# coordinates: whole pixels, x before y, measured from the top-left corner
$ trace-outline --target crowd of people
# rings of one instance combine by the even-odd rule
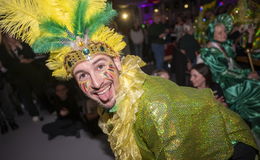
[[[209,25],[207,32],[208,43],[205,45],[199,44],[193,35],[193,28],[190,20],[179,17],[174,26],[169,26],[162,15],[154,14],[153,23],[143,29],[138,23],[134,23],[133,27],[129,32],[129,36],[132,46],[133,55],[126,55],[121,60],[120,53],[125,45],[120,35],[115,31],[103,26],[104,20],[94,22],[89,16],[83,26],[73,26],[84,24],[71,22],[62,27],[55,23],[60,30],[56,33],[45,21],[36,20],[39,25],[48,27],[41,30],[46,34],[35,35],[32,43],[28,45],[12,37],[6,33],[1,33],[1,50],[0,57],[1,77],[0,92],[1,96],[0,117],[1,133],[5,135],[8,131],[8,125],[14,130],[19,128],[19,123],[15,121],[15,114],[23,114],[24,108],[31,117],[33,122],[44,120],[40,110],[44,109],[56,116],[55,121],[44,125],[42,129],[50,141],[58,135],[79,137],[79,130],[84,129],[94,136],[102,133],[97,124],[107,136],[116,159],[230,159],[234,160],[238,158],[253,160],[258,152],[256,142],[260,137],[260,119],[259,115],[260,99],[260,83],[258,73],[240,67],[235,61],[234,43],[228,40],[229,36],[234,39],[238,38],[237,31],[231,32],[233,26],[232,17],[226,14],[218,15]],[[47,35],[54,39],[57,34],[65,32],[68,37],[75,33],[73,40],[65,36],[63,41],[49,41],[41,35]],[[108,19],[113,17],[113,9],[106,6],[106,11],[101,6],[99,14],[106,14],[109,10]],[[54,77],[66,79],[75,78],[66,83],[53,78],[45,65],[45,60]],[[141,70],[145,63],[140,58],[152,65],[153,71]],[[248,43],[252,43],[254,27],[247,30],[249,34]],[[36,55],[34,51],[39,53],[50,52],[50,56]],[[58,43],[60,45],[48,47],[45,41],[51,44]],[[91,27],[93,22],[96,27],[101,22],[100,28]],[[90,27],[90,35],[84,27]],[[71,27],[76,30],[70,32]],[[196,153],[192,148],[196,148]]]
[[[1,70],[0,83],[0,95],[1,100],[0,107],[0,124],[1,134],[6,134],[11,130],[15,130],[19,128],[19,122],[16,121],[16,116],[22,116],[27,113],[31,118],[33,122],[43,121],[44,117],[41,113],[47,113],[57,117],[55,121],[47,124],[42,127],[42,131],[48,135],[48,139],[50,140],[60,135],[69,136],[79,136],[79,130],[84,129],[92,135],[95,136],[101,133],[101,131],[98,127],[97,123],[98,117],[96,104],[87,104],[90,100],[85,98],[73,85],[73,81],[68,82],[54,79],[51,75],[44,63],[45,63],[47,56],[43,55],[37,56],[28,45],[17,40],[3,33],[1,35],[1,43],[0,66]]]

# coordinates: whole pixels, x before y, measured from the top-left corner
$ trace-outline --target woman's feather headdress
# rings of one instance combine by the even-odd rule
[[[85,59],[94,54],[106,54],[113,57],[119,56],[120,52],[125,46],[125,42],[122,41],[123,37],[111,29],[105,26],[116,15],[116,11],[112,9],[112,5],[107,3],[106,0],[7,0],[0,0],[0,26],[3,31],[6,32],[12,36],[28,43],[33,49],[35,53],[46,53],[50,52],[50,56],[46,65],[53,71],[53,76],[67,79],[71,77],[71,72],[76,63]]]

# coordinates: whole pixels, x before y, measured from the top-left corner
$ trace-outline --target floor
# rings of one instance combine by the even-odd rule
[[[60,136],[50,141],[48,140],[47,136],[41,132],[41,126],[46,123],[50,122],[54,120],[55,116],[45,113],[44,116],[44,121],[36,122],[32,122],[31,118],[27,115],[17,117],[17,123],[19,124],[20,128],[14,131],[10,130],[7,134],[1,135],[0,133],[0,159],[3,160],[84,160],[112,160],[114,159],[107,143],[106,138],[103,134],[97,138],[91,138],[86,132],[82,130],[80,138],[72,137],[66,137]]]

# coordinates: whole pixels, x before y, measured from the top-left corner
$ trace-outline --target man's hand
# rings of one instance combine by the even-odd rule
[[[21,50],[23,48],[20,42],[17,40],[11,37],[7,36],[6,35],[5,41],[4,41],[6,45],[7,49],[8,50],[14,53],[16,53],[19,48]]]
[[[216,100],[220,102],[222,104],[227,107],[228,106],[226,102],[225,104],[225,100],[223,96],[218,97],[220,96],[215,96]]]
[[[248,74],[248,78],[251,79],[259,79],[259,74],[258,76],[257,72],[252,72]]]
[[[163,33],[159,35],[159,38],[164,39],[166,38],[166,35],[167,34]]]
[[[63,117],[68,115],[69,113],[68,109],[64,108],[62,108],[59,112],[62,117],[63,115]]]
[[[32,59],[23,58],[19,60],[21,61],[19,62],[27,64],[32,62],[34,60]]]

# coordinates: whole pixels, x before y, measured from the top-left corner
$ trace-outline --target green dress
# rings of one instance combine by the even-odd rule
[[[260,80],[253,80],[246,78],[251,71],[247,69],[242,69],[238,66],[234,60],[235,54],[231,46],[231,42],[227,41],[227,42],[221,44],[216,42],[209,42],[215,45],[210,45],[210,47],[201,49],[201,58],[203,59],[204,63],[208,65],[212,73],[213,79],[216,82],[222,87],[227,102],[232,110],[236,112],[251,125],[252,128],[259,137],[260,135]]]
[[[169,159],[184,160],[220,160],[229,159],[233,153],[233,147],[236,142],[242,142],[257,148],[249,128],[241,118],[234,112],[219,103],[214,97],[211,89],[197,89],[186,87],[181,87],[170,81],[157,77],[147,75],[140,70],[138,60],[132,56],[128,56],[123,60],[122,71],[120,78],[120,87],[115,108],[109,111],[101,109],[98,113],[101,115],[99,124],[102,129],[108,136],[108,140],[117,160],[165,160]]]

